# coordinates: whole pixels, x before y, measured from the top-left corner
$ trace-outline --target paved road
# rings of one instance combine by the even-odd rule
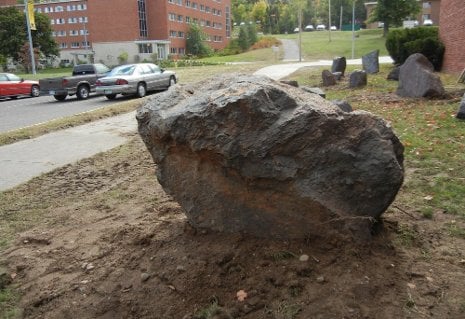
[[[120,102],[128,98],[122,97],[111,101],[102,96],[95,96],[95,95],[86,100],[77,100],[76,96],[69,97],[64,101],[58,102],[51,96],[43,96],[35,98],[24,98],[0,100],[0,133],[37,124],[64,117],[96,109]]]

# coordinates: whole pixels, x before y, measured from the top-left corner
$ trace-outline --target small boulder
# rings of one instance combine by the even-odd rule
[[[321,88],[315,87],[309,87],[305,86],[300,88],[306,92],[316,94],[322,97],[322,98],[326,98],[326,94]]]
[[[347,63],[345,57],[336,57],[335,59],[334,57],[332,64],[331,73],[339,72],[344,76],[346,68]]]
[[[396,66],[398,67],[393,68],[389,73],[387,77],[387,80],[399,81],[400,66]]]
[[[461,119],[465,119],[465,93],[462,98],[460,106],[457,115],[456,113],[456,118]]]
[[[354,234],[354,229],[365,235],[373,223],[387,208],[394,199],[403,181],[403,146],[387,123],[380,118],[367,112],[344,112],[332,103],[316,95],[265,77],[235,74],[220,76],[190,85],[177,85],[164,92],[152,96],[137,111],[139,133],[157,165],[157,177],[164,190],[178,201],[184,210],[189,223],[195,228],[234,233],[244,232],[261,237],[286,238],[305,238],[310,235],[330,236],[341,231]]]
[[[399,78],[399,82],[397,92],[398,95],[404,97],[412,97],[416,98],[423,97],[442,97],[446,94],[442,83],[438,75],[434,72],[434,68],[430,61],[423,55],[419,53],[415,53],[408,57],[404,64],[400,67]]]
[[[349,87],[351,88],[355,88],[362,87],[367,85],[367,74],[365,71],[359,70],[355,70],[350,74],[349,81]]]
[[[323,70],[322,73],[322,78],[323,86],[332,86],[336,84],[336,79],[334,75],[328,70]]]
[[[375,50],[363,56],[362,55],[362,60],[363,70],[368,74],[374,74],[379,72],[379,50]]]
[[[331,73],[333,74],[336,80],[336,81],[340,81],[341,80],[343,76],[341,72],[335,72]]]
[[[342,111],[347,112],[352,112],[353,110],[351,106],[347,101],[343,100],[332,100],[331,102],[340,108]]]

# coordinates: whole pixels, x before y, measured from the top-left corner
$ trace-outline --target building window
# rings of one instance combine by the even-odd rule
[[[180,6],[182,6],[182,0],[176,0],[176,4]]]
[[[173,37],[177,37],[177,31],[171,30],[170,31],[170,37],[175,38]]]
[[[138,6],[139,22],[139,26],[140,36],[144,38],[148,37],[147,25],[146,12],[146,4],[145,0],[138,0]]]
[[[77,6],[77,10],[82,11],[87,9],[87,5],[85,4],[80,4],[78,5]]]
[[[190,0],[186,0],[185,2],[185,6],[187,7],[191,7],[191,1]]]
[[[225,19],[226,37],[230,38],[231,36],[231,28],[230,13],[230,9],[227,5],[227,7],[225,7]]]
[[[176,14],[172,13],[169,13],[168,16],[169,21],[175,21],[176,19]]]
[[[208,13],[212,12],[211,11],[211,8],[208,6],[205,7],[205,12]]]
[[[175,2],[175,0],[168,0],[168,2],[174,4]]]
[[[138,44],[139,53],[153,53],[153,51],[152,44],[148,43],[140,43],[142,44]]]
[[[81,29],[80,31],[79,29],[79,34],[82,35],[89,35],[89,31],[86,29]]]
[[[77,18],[75,17],[71,18],[68,18],[68,22],[69,24],[73,24],[77,23]]]
[[[184,32],[180,31],[178,31],[177,37],[180,38],[184,38]]]
[[[78,17],[79,23],[87,23],[88,22],[88,18],[86,16],[84,17],[79,17],[79,19]]]
[[[82,47],[85,48],[89,48],[90,47],[90,43],[88,40],[87,42],[83,41],[82,43]]]
[[[191,18],[188,16],[185,17],[185,22],[188,23],[192,22],[191,21]]]
[[[57,19],[56,20],[56,24],[65,24],[65,19],[61,18]]]
[[[68,5],[67,7],[67,11],[76,11],[76,5]]]
[[[192,2],[192,8],[195,10],[199,9],[198,8],[198,4],[194,2],[193,4]]]
[[[204,12],[205,10],[205,6],[202,4],[200,4],[200,11]]]
[[[79,48],[80,47],[80,43],[78,42],[72,42],[71,44],[71,48]]]
[[[55,8],[55,12],[63,12],[64,10],[63,6],[56,6]]]
[[[422,6],[424,9],[428,9],[431,8],[431,2],[423,2]]]
[[[170,53],[173,54],[177,54],[177,48],[175,48],[171,47],[170,49]]]
[[[182,15],[178,15],[177,17],[177,21],[181,23],[183,22],[183,16]]]
[[[185,53],[185,48],[179,48],[178,51],[179,54],[184,55]]]
[[[60,43],[60,49],[64,49],[68,47],[67,43]]]
[[[77,30],[70,30],[69,33],[70,36],[78,36],[79,35],[79,31]]]

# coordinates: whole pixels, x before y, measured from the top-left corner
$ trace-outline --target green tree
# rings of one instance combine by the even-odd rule
[[[251,13],[252,18],[254,23],[260,23],[260,26],[264,24],[266,20],[266,13],[267,5],[265,1],[264,0],[260,0],[253,5]]]
[[[248,43],[248,47],[249,47],[256,43],[258,40],[256,25],[253,22],[252,24],[248,24],[246,28],[247,34]]]
[[[379,21],[384,23],[384,36],[386,36],[389,30],[389,27],[392,26],[400,25],[405,18],[412,16],[418,13],[420,9],[419,3],[415,0],[378,0],[375,8],[369,18],[369,22]]]
[[[22,12],[14,7],[8,7],[4,8],[0,8],[0,43],[2,44],[0,47],[0,55],[2,55],[6,58],[11,58],[15,61],[20,61],[20,53],[23,46],[28,40],[26,26],[26,17]],[[31,31],[34,49],[39,49],[41,55],[48,57],[53,57],[59,54],[58,46],[52,37],[52,33],[49,19],[46,15],[39,13],[35,13],[35,17],[37,30],[33,30]]]
[[[240,47],[242,51],[246,51],[249,47],[249,41],[247,32],[245,26],[241,26],[239,31],[238,40],[239,47]]]
[[[204,42],[205,36],[200,26],[196,23],[192,23],[188,32],[187,31],[186,49],[186,53],[189,54],[201,57],[210,55],[211,51],[210,47],[207,46]]]

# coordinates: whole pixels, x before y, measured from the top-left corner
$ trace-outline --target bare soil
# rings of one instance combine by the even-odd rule
[[[165,319],[224,318],[465,318],[465,280],[464,239],[447,233],[443,225],[462,222],[447,214],[435,214],[433,219],[424,219],[396,201],[384,215],[383,225],[369,242],[357,242],[349,238],[309,238],[297,241],[259,239],[243,234],[224,234],[193,230],[188,224],[181,208],[165,193],[155,178],[155,166],[137,135],[126,145],[47,174],[13,190],[14,194],[21,195],[23,200],[1,207],[11,214],[26,212],[33,208],[39,216],[33,227],[19,234],[13,244],[1,256],[12,282],[21,294],[20,305],[23,318],[161,318]]]

